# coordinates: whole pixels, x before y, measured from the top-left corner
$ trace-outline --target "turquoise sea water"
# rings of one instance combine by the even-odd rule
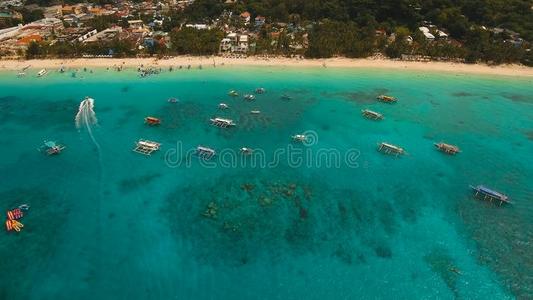
[[[0,128],[4,145],[0,150],[0,205],[5,211],[26,202],[32,207],[21,221],[25,226],[21,233],[0,233],[0,299],[444,299],[530,299],[533,294],[533,90],[532,79],[377,70],[227,67],[169,71],[149,78],[139,78],[134,70],[79,72],[76,78],[55,71],[44,77],[16,78],[14,73],[0,72]],[[99,152],[85,129],[78,130],[73,121],[80,102],[86,95],[94,98],[98,125],[92,128]],[[473,199],[468,184],[485,184],[509,195],[515,204],[501,207]],[[148,157],[131,152],[135,141],[141,138],[162,142],[162,150]],[[210,146],[222,153],[208,165],[185,152],[199,145]],[[68,147],[60,156],[48,157],[36,151],[44,139],[55,139]],[[397,159],[377,152],[376,143],[384,141],[404,146],[409,155]],[[238,153],[239,147],[251,147],[275,165],[255,167]],[[251,103],[226,95],[230,89],[249,94],[259,86],[268,90]],[[317,154],[326,149],[343,157],[336,168],[318,163]],[[436,151],[432,143],[442,141],[459,145],[463,152],[454,157]],[[238,125],[233,129],[219,129],[209,125],[210,116],[231,117]],[[311,130],[315,139],[311,145],[292,144],[289,136]],[[365,107],[385,114],[385,120],[378,122],[362,118],[360,112]],[[377,102],[374,96],[385,93],[396,96],[400,101],[392,105]],[[150,115],[163,119],[160,127],[147,127],[142,120]],[[288,151],[303,159],[302,165],[288,160]],[[231,107],[222,113],[216,107],[222,101]],[[180,98],[180,103],[167,103],[169,96]],[[263,114],[253,116],[248,111],[259,109]],[[349,165],[344,159],[348,152],[353,154]],[[224,163],[236,158],[233,168]],[[280,99],[283,94],[292,96],[291,100]]]

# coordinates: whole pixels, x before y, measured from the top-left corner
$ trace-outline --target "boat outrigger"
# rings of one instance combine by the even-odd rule
[[[42,145],[37,150],[48,155],[53,155],[60,154],[63,149],[67,148],[63,145],[56,143],[58,142],[52,141],[47,141],[45,140]]]
[[[405,150],[402,148],[398,146],[391,144],[383,142],[378,144],[378,151],[387,154],[391,154],[396,156],[405,154]]]
[[[47,70],[45,69],[41,69],[37,74],[38,77],[40,77],[44,76],[47,72]]]
[[[362,115],[367,118],[375,120],[383,120],[384,118],[382,114],[366,109],[365,109],[363,110],[362,111]]]
[[[267,91],[263,88],[257,88],[255,91],[256,94],[263,94]]]
[[[436,143],[434,144],[437,149],[447,154],[453,155],[457,153],[461,152],[459,148],[457,146],[440,142],[441,143]]]
[[[307,140],[307,136],[304,134],[297,134],[291,137],[293,141],[300,142],[306,142]]]
[[[218,108],[224,110],[222,109],[227,109],[230,107],[225,103],[220,103],[218,106]]]
[[[145,123],[151,126],[159,125],[161,124],[161,120],[157,118],[149,116],[145,118]]]
[[[398,101],[397,100],[395,97],[384,95],[380,95],[376,98],[379,100],[383,102],[389,103],[393,103]]]
[[[200,157],[205,159],[209,159],[216,155],[216,151],[214,149],[202,146],[198,146],[196,150],[196,154]]]
[[[226,119],[217,117],[215,118],[210,119],[212,125],[223,128],[231,127],[237,125],[230,119]]]
[[[229,91],[228,95],[233,97],[237,97],[239,95],[237,91],[233,90]]]
[[[156,142],[147,140],[142,140],[142,139],[137,142],[135,147],[133,150],[134,152],[139,153],[145,155],[150,155],[155,151],[159,150],[161,144]]]
[[[244,94],[244,99],[248,101],[252,101],[255,100],[255,96],[251,94],[246,94],[245,96]]]
[[[477,185],[479,186],[470,186],[471,189],[475,191],[475,196],[484,200],[488,200],[491,202],[494,200],[499,201],[500,206],[504,203],[508,204],[512,203],[509,199],[507,195],[501,193],[488,188],[482,185]]]

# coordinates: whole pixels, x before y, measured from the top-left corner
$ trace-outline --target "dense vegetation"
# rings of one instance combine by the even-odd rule
[[[256,30],[253,25],[253,17],[260,15],[266,17],[269,24],[258,32],[259,39],[254,40],[256,53],[273,53],[285,55],[300,54],[313,58],[331,57],[339,55],[350,57],[364,57],[380,52],[392,58],[397,58],[404,54],[436,57],[444,59],[458,58],[470,62],[484,61],[490,63],[520,62],[529,65],[533,65],[533,58],[530,49],[533,38],[533,12],[531,0],[241,0],[234,4],[226,4],[224,0],[197,0],[183,11],[170,11],[165,14],[165,21],[161,29],[171,33],[172,49],[167,49],[155,46],[148,53],[173,53],[202,55],[216,53],[218,42],[222,36],[219,30],[200,31],[183,27],[183,23],[198,22],[210,23],[220,18],[224,11],[231,11],[237,16],[244,11],[249,11],[252,16],[252,24],[248,25],[249,29]],[[286,31],[281,33],[275,42],[271,37],[268,31],[280,29],[279,22],[293,25],[299,28],[305,28],[308,35],[308,49],[302,53],[289,48],[290,40]],[[418,28],[424,21],[428,21],[449,34],[450,40],[427,41]],[[89,25],[101,30],[112,23],[122,24],[114,17],[92,19]],[[238,27],[244,25],[234,18],[230,23]],[[491,30],[496,27],[507,29],[503,32]],[[45,5],[50,0],[33,0]],[[376,30],[385,31],[385,35],[376,35]],[[301,39],[301,33],[295,37]],[[389,37],[394,32],[394,38]]]

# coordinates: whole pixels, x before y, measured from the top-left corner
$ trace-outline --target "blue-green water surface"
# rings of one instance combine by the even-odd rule
[[[10,72],[0,73],[0,130],[4,145],[0,149],[0,205],[5,211],[26,202],[32,206],[22,220],[24,231],[0,233],[0,299],[457,299],[525,299],[533,296],[533,84],[530,78],[497,77],[357,69],[219,67],[168,72],[141,79],[134,70],[118,72],[101,69],[76,74],[53,72],[40,79],[33,75],[20,79]],[[85,128],[77,129],[73,120],[83,97],[94,97],[98,125],[91,127],[98,149]],[[485,184],[509,195],[514,204],[502,207],[474,199],[468,184]],[[142,138],[162,142],[161,150],[148,157],[132,152],[135,141]],[[67,147],[59,156],[49,157],[35,150],[47,139],[56,140]],[[376,144],[385,141],[403,146],[408,154],[397,158],[376,152]],[[199,145],[213,147],[221,154],[206,164],[196,156],[185,153]],[[241,147],[255,148],[271,165],[255,166],[237,150]],[[458,145],[463,151],[454,157],[436,151],[433,143],[443,141]],[[229,117],[237,122],[236,128],[220,129],[208,124],[213,116]],[[312,131],[314,140],[308,146],[290,142],[291,135]],[[315,155],[326,150],[340,155],[339,165],[328,165]],[[386,119],[376,122],[361,117],[361,110],[367,108],[383,113]],[[392,105],[375,101],[377,94],[392,94],[400,100]],[[259,86],[268,90],[249,103],[241,98]],[[145,116],[159,117],[163,122],[158,128],[144,125]],[[288,159],[289,150],[298,153],[302,163]],[[238,98],[226,95],[233,88],[241,94]],[[217,107],[222,101],[231,107],[221,112]],[[178,103],[166,102],[169,97],[180,98]],[[259,115],[250,114],[250,110],[261,110]]]

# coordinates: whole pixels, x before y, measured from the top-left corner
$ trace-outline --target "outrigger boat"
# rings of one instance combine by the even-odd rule
[[[434,144],[437,149],[447,154],[453,155],[457,153],[461,152],[459,148],[457,146],[448,144],[441,142],[440,143],[436,143]]]
[[[220,103],[218,106],[219,109],[227,109],[230,107],[225,103]]]
[[[169,98],[167,101],[170,103],[177,103],[179,100],[176,98]]]
[[[26,74],[26,73],[22,71],[23,72],[19,72],[17,75],[18,78],[24,77]]]
[[[262,112],[258,110],[253,110],[249,112],[252,114],[259,114]]]
[[[63,149],[67,148],[63,145],[57,144],[57,142],[53,141],[47,141],[45,140],[38,150],[39,151],[48,155],[53,155],[60,154]]]
[[[205,159],[209,159],[216,155],[216,151],[214,149],[202,146],[198,146],[196,150],[196,154],[200,157]]]
[[[241,147],[243,148],[240,148],[240,152],[243,154],[248,155],[252,154],[253,150],[253,149],[245,147]]]
[[[367,118],[375,120],[383,120],[384,118],[382,114],[366,109],[365,109],[363,110],[362,111],[362,115]]]
[[[509,199],[507,195],[501,193],[488,188],[482,185],[479,185],[475,187],[474,186],[470,186],[470,187],[475,193],[475,197],[481,198],[484,200],[488,200],[491,202],[494,200],[501,202],[498,204],[501,205],[505,203],[509,204],[512,203]]]
[[[233,97],[237,97],[239,95],[237,91],[233,90],[229,91],[228,95]]]
[[[398,101],[397,100],[395,97],[384,95],[380,95],[376,98],[379,100],[383,102],[389,103],[393,103]]]
[[[142,139],[137,142],[135,147],[133,150],[134,152],[139,153],[145,155],[150,155],[155,151],[159,150],[161,144],[156,142],[147,140],[142,140]]]
[[[161,120],[157,118],[149,116],[145,118],[145,123],[151,126],[159,125],[161,124]]]
[[[263,88],[257,88],[255,91],[256,94],[263,94],[267,91]]]
[[[307,140],[307,136],[303,134],[297,134],[291,137],[293,141],[300,142],[306,142]]]
[[[379,151],[386,154],[391,154],[396,156],[405,154],[405,150],[402,148],[398,146],[391,144],[383,142],[378,144],[378,151]]]
[[[244,99],[248,101],[252,101],[255,100],[255,96],[251,94],[246,94],[245,96],[244,94]]]
[[[210,119],[212,125],[214,125],[218,127],[225,128],[237,125],[230,119],[226,119],[217,117],[215,118]]]
[[[47,72],[47,70],[45,69],[41,69],[37,74],[38,77],[40,77],[44,76]]]

